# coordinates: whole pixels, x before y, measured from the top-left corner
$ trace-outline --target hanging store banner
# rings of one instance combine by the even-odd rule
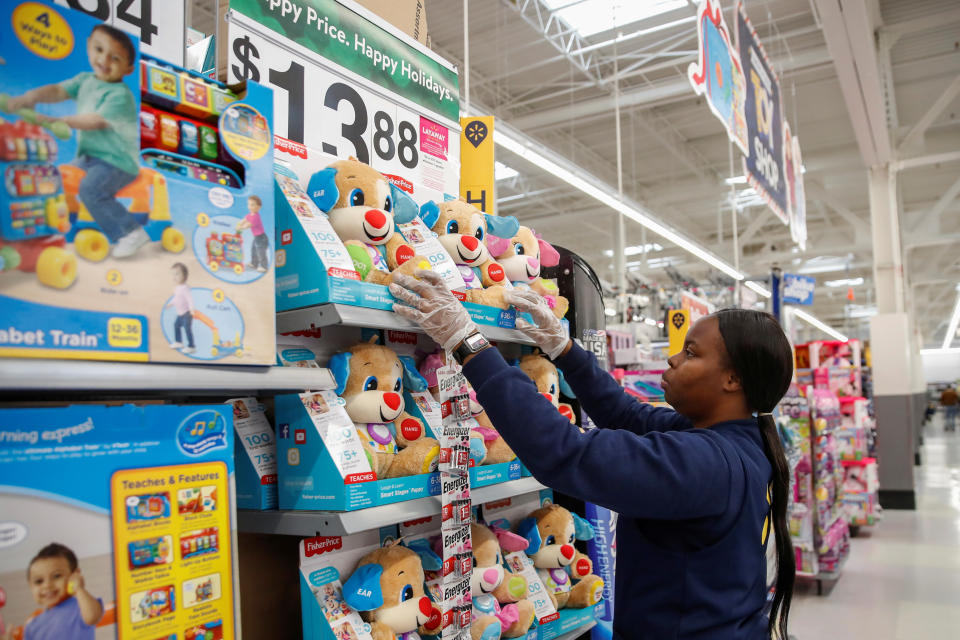
[[[792,239],[802,250],[806,249],[807,232],[806,223],[806,204],[803,173],[803,166],[799,138],[794,136],[789,147],[784,147],[791,149],[794,180],[791,186],[791,214],[790,223]]]
[[[704,317],[716,311],[716,306],[706,300],[687,291],[681,292],[681,308],[688,312],[689,319],[691,324]]]
[[[815,278],[802,275],[785,273],[783,276],[783,289],[782,300],[783,304],[788,304],[809,306],[813,304],[814,293],[816,284]]]
[[[738,146],[744,154],[748,153],[748,139],[745,115],[745,78],[738,51],[733,45],[718,1],[701,0],[698,9],[699,60],[688,67],[688,77],[696,94],[704,96],[711,111],[723,124],[730,140]]]
[[[737,43],[746,83],[745,115],[748,134],[748,151],[744,161],[744,170],[750,184],[785,225],[789,224],[786,180],[784,175],[783,130],[779,81],[753,27],[746,14],[742,2],[737,3]]]
[[[324,162],[353,157],[387,175],[398,187],[413,193],[414,185],[427,187],[429,199],[443,196],[456,197],[459,192],[459,86],[455,67],[354,2],[343,0],[230,0],[227,81],[255,80],[273,88],[277,157],[294,163],[311,158],[310,166],[316,171],[315,156],[328,156]]]
[[[460,197],[484,212],[493,215],[495,214],[495,160],[493,136],[494,128],[494,116],[483,116],[481,117],[461,118],[460,122],[462,131],[460,144],[461,162]]]
[[[186,33],[185,26],[186,2],[182,0],[54,0],[55,4],[84,12],[131,35],[139,41],[139,51],[181,66],[184,64]]]

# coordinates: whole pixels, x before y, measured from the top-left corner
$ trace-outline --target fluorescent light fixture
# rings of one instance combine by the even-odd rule
[[[644,319],[644,323],[648,325],[656,327],[658,323],[657,322],[657,321],[649,317]]]
[[[812,315],[798,308],[790,307],[792,313],[797,317],[803,320],[812,326],[822,331],[837,340],[842,341],[847,341],[848,337],[842,334]]]
[[[725,179],[725,184],[730,185],[747,184],[747,178],[744,174],[739,176],[733,177]]]
[[[864,278],[860,277],[855,278],[849,278],[834,280],[827,281],[823,284],[828,287],[854,286],[858,286],[864,284]]]
[[[542,148],[535,148],[532,142],[523,140],[522,134],[515,135],[508,132],[509,127],[501,123],[494,131],[494,142],[540,168],[587,195],[620,212],[630,219],[685,250],[736,280],[744,280],[744,274],[694,241],[656,219],[638,205],[618,198],[610,186],[595,178],[586,179],[583,171],[568,161],[560,159],[552,152]],[[561,162],[567,163],[571,168],[564,167]]]
[[[848,313],[848,318],[867,318],[875,316],[878,311],[876,306],[858,306],[854,307],[851,307]]]
[[[609,317],[615,317],[617,314],[616,310],[611,308],[605,308],[605,315]]]
[[[830,263],[826,262],[818,264],[817,263],[811,264],[814,261],[808,261],[807,264],[797,269],[797,273],[809,275],[826,273],[846,270],[848,266],[846,260]]]
[[[646,253],[663,251],[663,246],[657,243],[648,243],[645,245],[638,245],[625,247],[624,252],[624,256],[630,256],[643,254],[646,247]],[[604,251],[604,255],[611,258],[615,252],[611,249]]]
[[[495,161],[495,181],[506,180],[515,177],[520,174],[517,170],[498,161]]]
[[[543,0],[545,5],[585,37],[620,26],[629,24],[686,6],[687,0],[582,0],[578,1],[564,0]]]
[[[760,295],[766,298],[772,298],[772,292],[768,289],[762,285],[755,281],[750,280],[746,280],[743,284],[748,288]]]
[[[920,350],[921,355],[950,355],[955,354],[960,356],[960,348],[929,348]]]
[[[954,308],[952,316],[948,325],[942,348],[945,349],[949,348],[955,337],[960,323],[960,294],[959,294]]]

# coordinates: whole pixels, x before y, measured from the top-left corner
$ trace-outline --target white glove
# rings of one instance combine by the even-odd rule
[[[399,273],[393,274],[393,282],[389,287],[391,294],[408,305],[394,304],[393,309],[397,314],[420,325],[426,333],[446,351],[450,352],[462,341],[478,329],[467,311],[449,290],[440,275],[433,271],[425,270],[418,270],[414,273],[419,280]]]
[[[504,300],[514,306],[519,312],[529,312],[536,324],[532,324],[520,317],[516,318],[516,328],[532,339],[549,358],[554,359],[561,355],[570,340],[560,321],[555,315],[544,298],[530,289],[514,288],[505,292]]]

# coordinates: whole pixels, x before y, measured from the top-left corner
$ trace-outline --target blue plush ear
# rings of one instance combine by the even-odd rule
[[[359,611],[373,611],[383,605],[383,596],[380,584],[380,578],[384,569],[378,564],[367,564],[358,568],[344,585],[342,590],[344,598],[348,605]]]
[[[425,539],[421,538],[404,543],[407,547],[415,552],[420,558],[424,570],[429,571],[439,571],[442,567],[442,560],[431,548],[429,542]]]
[[[308,182],[307,193],[320,210],[325,212],[329,212],[339,199],[339,191],[335,183],[336,169],[332,167],[328,167],[313,174]]]
[[[522,536],[528,540],[529,546],[526,551],[528,555],[534,555],[539,551],[542,544],[542,540],[537,526],[537,522],[535,518],[528,517],[519,523],[517,530],[517,534]]]
[[[432,228],[436,223],[440,215],[440,211],[438,205],[432,200],[423,204],[420,208],[419,214],[422,220],[427,227],[432,229]]]
[[[571,398],[576,398],[576,396],[571,388],[567,382],[564,375],[562,371],[558,368],[557,370],[559,379],[560,392],[565,396]]]
[[[350,372],[350,359],[353,355],[349,352],[341,352],[332,356],[328,364],[328,367],[333,375],[337,383],[336,392],[338,396],[344,392]]]
[[[404,224],[412,221],[419,214],[419,209],[415,201],[406,193],[391,183],[391,193],[393,200],[393,215],[395,223],[400,224]]]
[[[410,355],[400,355],[398,357],[403,367],[403,383],[406,390],[410,391],[421,392],[427,390],[429,385],[427,381],[419,372],[416,366],[415,360]]]
[[[508,239],[517,234],[520,226],[519,221],[514,216],[506,216],[502,217],[484,214],[488,233],[497,237]]]
[[[594,530],[592,526],[589,522],[577,514],[571,512],[574,522],[576,539],[584,541],[592,539],[594,536]]]

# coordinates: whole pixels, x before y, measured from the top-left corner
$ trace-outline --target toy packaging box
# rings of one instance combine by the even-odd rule
[[[232,520],[233,448],[231,409],[226,405],[172,405],[120,406],[79,405],[60,408],[0,409],[0,540],[0,592],[5,595],[1,619],[10,638],[79,637],[66,630],[89,629],[85,638],[235,638]],[[36,579],[49,579],[50,588],[40,592],[30,585]]]
[[[0,33],[0,136],[0,356],[242,364],[274,363],[274,191],[272,135],[273,91],[253,82],[233,89],[138,53],[138,42],[83,13],[40,1],[5,3]],[[108,66],[101,59],[105,51],[112,56]]]
[[[232,399],[228,403],[233,407],[233,421],[235,430],[236,474],[236,503],[238,508],[264,510],[277,508],[277,477],[276,444],[273,431],[262,404],[254,397]]]

